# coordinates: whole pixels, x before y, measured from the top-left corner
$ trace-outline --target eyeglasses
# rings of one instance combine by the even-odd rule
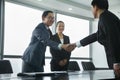
[[[54,17],[46,17],[47,19],[54,20]]]

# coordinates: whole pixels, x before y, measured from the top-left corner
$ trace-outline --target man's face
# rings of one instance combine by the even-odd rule
[[[54,14],[52,13],[48,13],[48,15],[47,16],[43,18],[43,22],[48,26],[51,26],[53,24],[54,20]]]
[[[97,6],[92,6],[92,11],[94,18],[97,18]]]

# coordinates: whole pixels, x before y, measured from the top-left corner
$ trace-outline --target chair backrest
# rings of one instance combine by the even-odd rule
[[[80,71],[80,68],[77,62],[78,61],[71,61],[69,62],[68,71]]]
[[[0,74],[11,73],[13,73],[12,67],[9,60],[0,60]]]
[[[82,66],[84,70],[95,70],[96,69],[93,63],[91,62],[81,62]]]

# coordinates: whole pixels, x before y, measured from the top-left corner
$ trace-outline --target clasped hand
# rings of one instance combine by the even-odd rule
[[[73,51],[75,49],[76,45],[75,43],[71,44],[63,44],[62,47],[63,49],[69,52]]]

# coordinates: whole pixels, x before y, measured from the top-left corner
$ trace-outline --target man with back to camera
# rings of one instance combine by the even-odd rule
[[[92,11],[94,16],[94,18],[99,18],[98,26],[98,30],[97,32],[90,35],[79,41],[72,45],[76,45],[77,47],[84,46],[85,46],[96,41],[97,41],[102,45],[104,46],[107,58],[107,62],[110,69],[114,69],[115,72],[118,77],[120,77],[120,22],[119,18],[108,10],[109,7],[108,0],[93,0],[91,3],[92,7]]]

